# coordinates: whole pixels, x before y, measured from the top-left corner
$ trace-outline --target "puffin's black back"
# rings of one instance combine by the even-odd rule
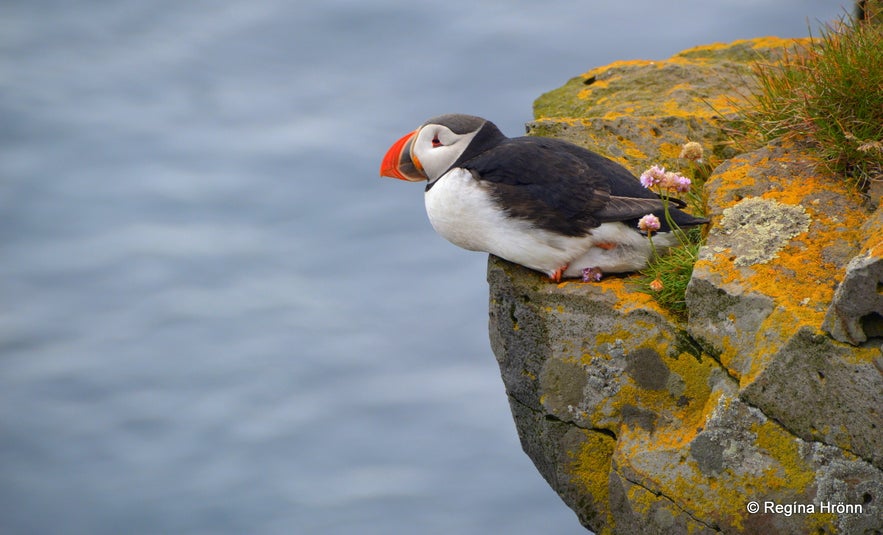
[[[660,198],[657,194],[643,187],[640,182],[633,174],[620,164],[606,157],[585,148],[563,140],[552,138],[524,136],[511,140],[514,141],[539,144],[572,155],[583,161],[595,173],[606,178],[609,186],[609,191],[612,196],[643,198]]]
[[[499,206],[511,216],[528,220],[540,228],[568,236],[584,236],[603,222],[620,221],[636,227],[638,218],[653,212],[661,221],[661,231],[670,231],[658,195],[642,186],[639,180],[621,165],[603,156],[568,142],[552,138],[532,137],[506,138],[491,122],[486,122],[473,140],[469,147],[453,166],[467,169],[479,180],[489,184],[489,190]],[[678,209],[685,204],[674,198],[669,206],[669,213],[677,225],[684,228],[706,223],[705,219],[697,218]]]

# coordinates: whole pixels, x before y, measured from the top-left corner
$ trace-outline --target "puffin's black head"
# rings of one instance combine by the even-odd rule
[[[452,168],[474,157],[484,151],[507,139],[492,122],[476,116],[457,114],[445,114],[428,120],[416,130],[402,137],[390,147],[383,159],[380,170],[381,176],[413,181],[428,180],[431,184]]]

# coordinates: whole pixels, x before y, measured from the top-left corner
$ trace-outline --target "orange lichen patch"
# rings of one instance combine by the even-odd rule
[[[611,82],[611,79],[599,80],[597,79],[585,88],[581,90],[577,93],[577,98],[583,100],[587,100],[592,98],[593,94],[600,90],[607,89]]]
[[[698,270],[705,270],[719,276],[721,284],[728,285],[741,281],[742,276],[739,268],[734,265],[734,258],[728,249],[713,255],[712,259],[699,259],[694,266],[694,272]]]
[[[677,398],[669,396],[662,399],[662,405],[652,407],[660,412],[671,424],[658,426],[649,437],[653,449],[667,450],[685,448],[695,439],[718,404],[722,395],[721,391],[712,391],[708,380],[716,364],[710,359],[704,359],[704,363],[698,363],[690,355],[682,355],[679,359],[666,361],[670,368],[686,383],[684,392]],[[680,362],[689,363],[681,369]]]
[[[725,172],[721,173],[720,180],[715,181],[716,188],[713,193],[715,202],[724,202],[728,201],[732,203],[737,199],[741,199],[741,195],[739,191],[752,186],[755,184],[755,179],[748,175],[752,168],[749,162],[736,157],[729,161],[729,166]],[[721,212],[711,214],[714,224],[722,217]]]
[[[696,111],[696,110],[684,110],[676,100],[667,99],[662,101],[660,108],[661,115],[680,116],[694,116]]]
[[[717,275],[723,285],[739,284],[732,291],[768,295],[780,309],[775,318],[768,321],[768,327],[782,334],[781,341],[804,325],[819,329],[837,284],[845,275],[845,265],[838,266],[825,254],[826,250],[848,244],[860,244],[863,240],[861,228],[867,216],[860,208],[860,200],[833,212],[825,198],[832,194],[848,198],[854,196],[843,183],[813,171],[812,160],[807,159],[797,167],[799,174],[785,170],[782,176],[766,175],[769,186],[758,192],[751,171],[761,169],[776,169],[777,162],[766,157],[751,161],[746,157],[733,160],[709,198],[709,203],[718,207],[714,216],[715,224],[720,224],[720,212],[736,204],[746,195],[755,195],[759,198],[802,208],[810,220],[808,231],[795,236],[769,261],[741,267],[735,265],[736,257],[731,250],[718,250],[711,259],[701,260],[696,267]]]
[[[560,315],[565,312],[565,307],[562,305],[558,305],[554,307],[550,306],[546,306],[542,307],[542,310],[549,314],[556,313]],[[560,283],[559,286],[560,288],[568,283]]]
[[[623,69],[631,69],[637,67],[642,67],[653,64],[654,62],[647,60],[618,60],[604,66],[597,67],[588,71],[581,76],[585,79],[588,79],[604,75],[608,75],[612,72]]]
[[[863,254],[868,254],[875,258],[879,258],[883,257],[883,226],[871,230],[871,234],[864,237],[864,243],[861,252]]]
[[[739,103],[743,97],[736,94],[724,94],[722,95],[716,95],[705,99],[706,104],[710,107],[714,115],[719,115],[724,116],[739,113],[744,105]]]
[[[720,362],[728,371],[732,375],[737,378],[740,378],[742,374],[741,368],[736,366],[737,362],[746,356],[741,354],[738,346],[730,336],[720,336],[721,352],[718,358]]]
[[[663,413],[668,416],[675,401],[667,390],[663,389],[659,390],[651,390],[640,387],[630,382],[626,382],[617,395],[617,405],[622,406],[629,405],[636,407],[644,408],[658,414]]]
[[[644,159],[648,157],[644,152],[639,149],[635,143],[631,141],[626,139],[622,139],[619,147],[627,157],[635,160],[639,160]]]
[[[665,363],[671,371],[679,376],[684,382],[684,388],[680,395],[690,403],[691,410],[704,416],[707,412],[707,400],[712,397],[712,386],[710,379],[717,366],[716,362],[709,357],[704,357],[700,360],[693,356],[686,353],[680,353],[676,358],[666,359]],[[705,407],[698,410],[698,403],[702,403]],[[680,398],[675,402],[680,403]]]
[[[617,108],[617,109],[607,111],[602,117],[604,120],[612,121],[622,116],[623,116],[624,112],[628,114],[632,113],[634,110],[634,108],[629,108],[621,109]],[[603,99],[598,101],[598,104],[603,104]]]
[[[812,42],[812,38],[805,37],[797,38],[783,38],[772,36],[767,36],[751,39],[754,50],[763,48],[772,49],[776,49],[798,45],[805,45]],[[738,43],[743,41],[737,41]]]
[[[824,245],[816,241],[807,241],[800,245],[792,243],[779,252],[774,265],[751,265],[752,274],[748,277],[748,289],[776,298],[776,303],[789,309],[792,314],[804,324],[821,324],[825,310],[820,307],[831,301],[837,283],[846,271],[826,262],[821,258]]]
[[[721,58],[721,54],[732,55],[732,51],[742,49],[749,49],[758,58],[757,54],[773,51],[774,52],[797,45],[810,42],[811,38],[783,38],[772,36],[738,40],[727,43],[719,42],[696,46],[678,53],[675,58],[683,57],[691,59],[713,60]]]
[[[777,256],[774,265],[761,265],[751,266],[752,272],[747,281],[750,288],[776,298],[777,303],[788,308],[805,323],[820,325],[824,314],[823,306],[830,302],[837,284],[845,275],[845,266],[839,267],[825,261],[823,252],[828,247],[845,242],[857,243],[859,236],[859,227],[865,215],[858,210],[843,214],[842,221],[825,220],[822,213],[814,213],[814,220],[808,232],[813,235],[804,239],[797,235]],[[789,200],[793,203],[802,194],[798,191],[769,192],[763,196],[785,202]],[[811,188],[818,185],[809,179],[806,184],[794,189]]]
[[[786,307],[776,307],[761,324],[756,337],[754,349],[748,361],[749,366],[739,378],[741,388],[746,387],[767,369],[774,357],[782,347],[782,343],[790,338],[802,325],[807,325],[806,321],[796,317],[792,310]]]
[[[653,297],[645,293],[636,291],[628,285],[628,278],[611,278],[602,282],[602,287],[605,293],[613,293],[615,300],[614,308],[624,314],[637,310],[652,310],[667,318],[667,313],[659,305]]]
[[[701,45],[696,46],[685,50],[679,53],[684,55],[689,54],[693,52],[704,51],[710,51],[721,50],[729,48],[734,45],[746,42],[748,40],[737,40],[731,43],[718,42]]]
[[[609,80],[597,80],[597,79],[591,83],[591,85],[590,89],[594,90],[607,88],[609,86],[610,82]]]
[[[677,159],[682,149],[682,145],[675,143],[664,142],[659,145],[659,151],[660,157],[670,159]]]
[[[849,364],[858,365],[870,364],[874,363],[877,358],[879,358],[880,352],[879,348],[869,347],[865,347],[863,348],[858,348],[843,354],[843,360]],[[846,432],[841,436],[847,436]]]

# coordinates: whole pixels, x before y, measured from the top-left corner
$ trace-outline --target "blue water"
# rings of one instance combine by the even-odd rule
[[[422,187],[376,176],[386,146],[428,117],[447,111],[491,117],[509,135],[521,135],[534,98],[588,69],[619,59],[662,59],[692,45],[765,35],[802,36],[816,20],[830,20],[843,12],[837,0],[593,3],[448,1],[437,3],[335,0],[240,2],[225,0],[195,2],[122,0],[113,2],[4,2],[0,13],[0,534],[212,533],[388,534],[585,533],[522,453],[487,337],[485,255],[458,250],[432,233],[422,207]]]

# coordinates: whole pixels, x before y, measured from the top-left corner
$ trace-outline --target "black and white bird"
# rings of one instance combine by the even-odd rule
[[[479,117],[459,114],[448,114],[432,118],[394,143],[383,157],[379,175],[410,181],[428,181],[425,191],[425,205],[430,222],[438,234],[456,245],[469,250],[486,252],[545,274],[554,281],[570,277],[583,277],[585,269],[595,273],[636,271],[645,268],[655,246],[657,250],[679,243],[665,220],[663,202],[657,194],[645,188],[627,169],[607,158],[571,143],[552,138],[530,137],[507,138],[492,122]],[[706,223],[706,219],[695,217],[677,208],[685,206],[681,201],[670,199],[670,217],[681,229]],[[653,235],[653,245],[637,226],[638,219],[647,214],[657,215],[662,227]]]

